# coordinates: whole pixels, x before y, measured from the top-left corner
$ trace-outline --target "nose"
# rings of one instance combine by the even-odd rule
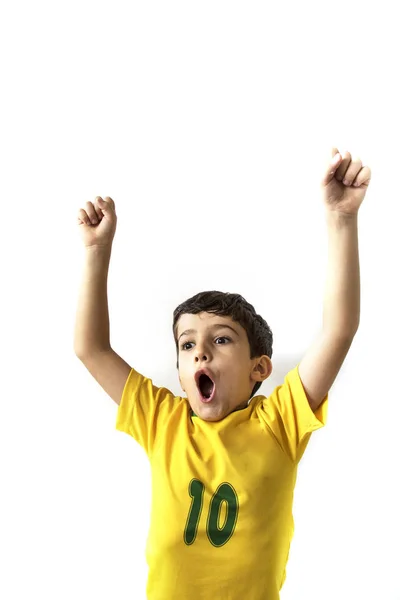
[[[203,349],[198,347],[195,354],[196,358],[197,361],[202,360],[207,360],[208,356],[208,353]]]
[[[210,361],[212,354],[212,347],[209,340],[205,339],[200,339],[202,340],[197,340],[196,347],[195,345],[194,351],[196,362],[206,361]]]

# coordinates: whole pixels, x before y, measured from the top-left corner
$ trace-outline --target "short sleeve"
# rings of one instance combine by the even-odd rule
[[[318,408],[314,413],[310,406],[299,374],[298,365],[285,376],[283,384],[275,388],[270,396],[262,400],[259,406],[259,415],[262,425],[275,439],[281,448],[295,464],[299,462],[309,442],[312,432],[325,426],[327,421],[328,393]]]
[[[175,407],[177,407],[180,399],[176,397],[167,389],[163,387],[156,387],[150,379],[132,369],[127,379],[118,408],[116,422],[116,429],[132,436],[144,449],[147,455],[151,458],[158,433],[169,419]]]

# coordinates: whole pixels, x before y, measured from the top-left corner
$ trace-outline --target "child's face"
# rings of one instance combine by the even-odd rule
[[[178,341],[179,377],[182,388],[186,393],[191,407],[196,415],[206,421],[219,421],[237,409],[246,407],[253,388],[257,381],[262,381],[268,377],[272,370],[272,364],[268,356],[259,357],[250,360],[250,349],[246,331],[240,324],[225,316],[220,316],[210,313],[203,312],[196,314],[184,314],[179,318],[177,333]],[[213,399],[208,403],[202,402],[195,378],[195,373],[202,368],[207,368],[212,372],[216,390]],[[182,335],[189,328],[197,331]],[[225,326],[217,328],[216,324]],[[235,332],[227,326],[234,328]]]

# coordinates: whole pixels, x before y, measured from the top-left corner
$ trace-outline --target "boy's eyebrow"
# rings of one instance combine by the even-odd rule
[[[239,338],[239,334],[234,328],[227,324],[219,323],[221,324],[215,324],[210,327],[210,329],[223,328],[228,328],[232,330]],[[183,335],[191,333],[196,333],[197,329],[188,329],[183,332],[179,335],[178,341]]]

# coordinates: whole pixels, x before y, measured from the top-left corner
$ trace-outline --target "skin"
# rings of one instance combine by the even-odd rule
[[[177,326],[179,369],[179,378],[182,389],[187,395],[189,403],[195,414],[203,420],[212,422],[221,420],[236,410],[246,408],[253,388],[256,382],[261,382],[268,378],[272,371],[272,363],[270,358],[265,355],[250,360],[250,347],[245,329],[229,317],[216,315],[212,313],[203,312],[196,314],[183,314],[178,321]],[[209,368],[215,376],[216,392],[213,400],[206,404],[201,401],[194,376],[196,371],[204,367]],[[213,325],[219,323],[232,326],[236,331],[237,335],[227,327],[211,329]],[[180,336],[185,330],[191,328],[195,329],[197,333],[191,333]]]

